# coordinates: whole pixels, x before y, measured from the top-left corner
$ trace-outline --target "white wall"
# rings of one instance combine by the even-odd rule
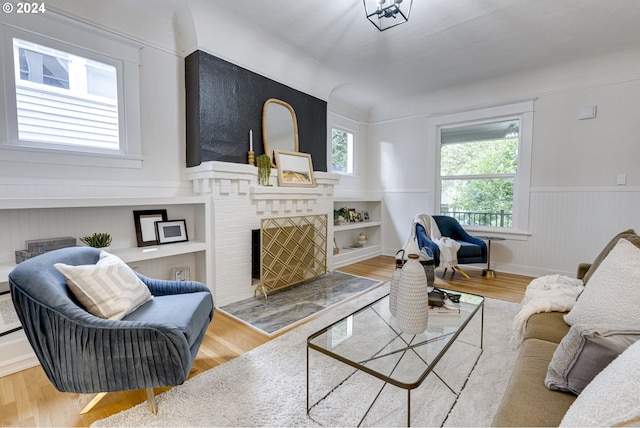
[[[80,165],[57,165],[53,163],[13,162],[0,158],[0,197],[14,198],[18,197],[129,196],[169,196],[192,193],[186,178],[185,132],[184,59],[177,53],[173,23],[174,13],[167,2],[150,3],[144,8],[129,7],[125,2],[75,2],[67,0],[53,0],[45,5],[52,12],[56,11],[105,28],[143,44],[140,50],[140,72],[141,140],[144,159],[142,168],[89,167]]]
[[[452,88],[396,104],[389,103],[371,111],[369,136],[369,169],[379,171],[378,178],[372,176],[371,184],[384,193],[387,210],[383,247],[386,254],[394,254],[408,236],[411,218],[418,212],[432,212],[434,201],[436,148],[428,146],[425,138],[426,118],[440,114],[462,111],[527,99],[535,99],[531,184],[529,237],[521,241],[510,240],[493,244],[492,265],[495,269],[533,275],[540,275],[555,272],[573,275],[578,262],[591,261],[614,234],[629,227],[640,231],[640,171],[637,167],[640,156],[640,117],[637,106],[640,93],[640,53],[635,51],[549,69],[535,70],[516,76],[507,76],[462,87]],[[580,106],[597,104],[597,119],[577,120]],[[617,174],[627,174],[627,184],[621,187],[616,184]]]

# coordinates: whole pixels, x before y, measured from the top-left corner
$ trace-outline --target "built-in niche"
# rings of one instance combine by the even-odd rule
[[[202,51],[196,51],[185,58],[186,98],[186,114],[187,166],[192,167],[206,161],[222,161],[238,163],[247,163],[247,153],[249,149],[249,130],[253,130],[254,149],[255,157],[263,153],[262,134],[262,113],[264,102],[273,97],[286,102],[294,109],[297,119],[300,152],[311,154],[314,170],[323,172],[327,170],[326,102]]]

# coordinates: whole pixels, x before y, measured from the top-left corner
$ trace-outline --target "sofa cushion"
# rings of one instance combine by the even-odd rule
[[[637,366],[640,359],[640,341],[632,345],[600,373],[595,378],[583,391],[569,408],[561,422],[560,426],[573,426],[577,427],[594,426],[640,426],[640,405],[638,405],[638,397],[640,397],[640,371]]]
[[[588,284],[578,299],[575,305],[564,318],[569,325],[580,323],[592,325],[624,325],[630,320],[636,319],[638,312],[638,302],[640,302],[640,249],[622,237],[605,258],[591,277]]]
[[[556,350],[550,363],[545,380],[545,385],[552,390],[559,390],[579,394],[606,366],[631,345],[640,339],[640,322],[625,327],[587,326],[580,324],[574,324]]]
[[[556,343],[560,343],[561,341],[569,331],[570,327],[564,320],[565,312],[545,312],[543,313],[538,313],[530,316],[527,322],[524,335],[524,340],[530,338],[534,338]]]
[[[508,385],[492,426],[558,426],[567,410],[575,400],[576,396],[564,392],[547,390],[543,382],[549,362],[558,344],[537,339],[528,339],[522,345]]]
[[[99,261],[94,265],[82,265],[74,266],[55,262],[54,267],[63,274],[69,288],[73,294],[88,312],[98,317],[106,319],[119,320],[153,297],[148,288],[128,265],[116,256],[101,250]]]
[[[587,284],[593,274],[597,269],[601,263],[621,238],[625,238],[640,248],[640,238],[633,229],[629,229],[619,233],[611,239],[599,254],[583,276],[582,277],[583,281],[585,285]]]
[[[156,296],[133,312],[122,319],[125,321],[130,321],[151,322],[156,323],[160,320],[165,323],[176,327],[183,332],[190,347],[196,341],[200,334],[203,326],[209,324],[208,318],[212,308],[211,302],[210,293],[206,292],[189,293],[161,296]]]

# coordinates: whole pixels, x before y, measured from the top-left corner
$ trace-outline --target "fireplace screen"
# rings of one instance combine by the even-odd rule
[[[310,216],[290,217],[263,219],[261,223],[261,232],[260,282],[259,289],[267,298],[269,292],[296,284],[309,279],[325,274],[327,270],[326,264],[327,246],[327,214]]]

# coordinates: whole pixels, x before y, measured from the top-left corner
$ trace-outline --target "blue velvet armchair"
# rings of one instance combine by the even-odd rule
[[[27,337],[48,378],[59,391],[78,393],[98,393],[97,397],[81,413],[88,411],[106,392],[146,389],[152,412],[157,412],[153,388],[178,385],[185,381],[213,316],[214,308],[210,291],[205,285],[194,281],[182,282],[157,280],[138,275],[147,286],[154,297],[121,320],[107,320],[95,316],[85,310],[68,288],[63,275],[52,265],[59,263],[77,266],[98,263],[100,250],[88,247],[73,247],[49,252],[21,263],[8,276],[14,305]]]
[[[484,241],[471,235],[466,232],[455,218],[449,216],[439,215],[432,215],[433,218],[438,227],[442,236],[451,238],[457,241],[461,246],[457,253],[458,264],[487,263],[487,246]],[[440,252],[437,244],[430,239],[422,225],[416,223],[416,237],[419,249],[426,247],[433,256],[435,267],[439,266],[440,262]],[[468,276],[463,270],[458,267],[458,271],[468,278]]]

